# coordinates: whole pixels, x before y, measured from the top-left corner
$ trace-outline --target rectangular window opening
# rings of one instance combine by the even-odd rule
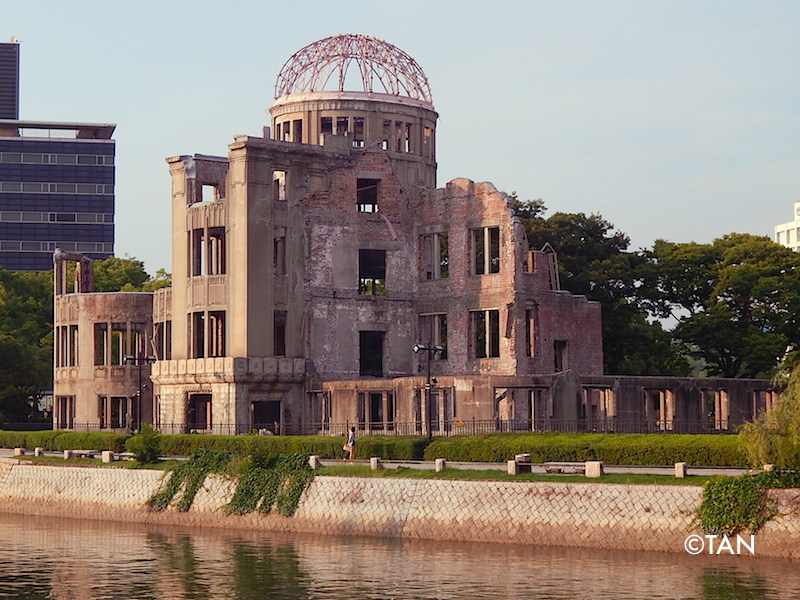
[[[208,313],[208,338],[209,344],[208,357],[221,357],[225,356],[225,339],[226,335],[225,326],[225,311],[212,311]]]
[[[363,249],[359,249],[359,264],[358,268],[359,276],[359,294],[371,296],[386,296],[386,250]]]
[[[472,345],[472,356],[475,358],[496,358],[500,356],[499,316],[499,310],[495,309],[471,311],[471,319],[472,333],[471,337]]]
[[[383,377],[383,356],[384,332],[380,331],[359,331],[359,375],[366,376]]]
[[[324,134],[333,134],[333,117],[321,117],[320,128],[320,132]]]
[[[98,366],[102,366],[107,364],[106,360],[108,336],[107,338],[108,327],[107,323],[94,323],[94,365]]]
[[[273,201],[286,201],[286,171],[275,170],[277,171],[273,171]]]
[[[426,341],[430,346],[440,346],[444,350],[431,354],[431,358],[435,360],[447,360],[447,350],[448,346],[447,335],[447,313],[440,313],[438,314],[422,315],[421,320],[420,329],[421,339]]]
[[[373,213],[378,212],[378,188],[380,179],[357,179],[356,192],[357,208],[358,212],[364,212]]]
[[[127,327],[126,323],[112,323],[111,340],[111,359],[110,364],[113,366],[119,366],[124,364],[124,358],[125,354],[128,354],[127,333]]]
[[[215,227],[208,230],[207,256],[208,262],[208,268],[207,270],[209,275],[226,274],[225,231],[224,227]]]
[[[424,271],[423,275],[424,279],[431,280],[445,278],[449,277],[449,253],[448,234],[445,232],[422,236],[422,240]]]
[[[568,347],[567,340],[554,340],[554,370],[557,372],[561,372],[567,370],[568,366],[567,345]]]
[[[472,230],[473,260],[473,272],[477,275],[500,272],[500,236],[499,227],[487,227]]]
[[[364,147],[365,143],[365,121],[363,117],[355,117],[353,120],[353,147]]]
[[[278,236],[273,239],[274,250],[273,261],[274,273],[278,276],[283,276],[287,274],[286,265],[286,249],[285,236]]]
[[[187,425],[190,430],[204,430],[209,428],[211,423],[211,410],[212,394],[190,394],[189,399],[187,415]]]
[[[196,312],[191,314],[190,315],[190,326],[191,354],[192,358],[205,358],[205,314],[202,312]]]
[[[190,276],[201,276],[205,273],[203,269],[206,259],[206,247],[204,229],[195,229],[190,234],[190,250],[191,256],[190,267],[191,269]]]
[[[286,329],[287,311],[283,310],[276,310],[273,312],[274,350],[274,356],[286,356]]]

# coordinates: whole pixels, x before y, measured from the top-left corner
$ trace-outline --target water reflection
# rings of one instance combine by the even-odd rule
[[[800,597],[800,578],[794,562],[747,557],[596,551],[579,549],[423,542],[198,530],[19,517],[0,514],[0,598],[79,600],[129,599],[187,600],[221,598],[228,600],[284,599],[417,600],[449,599],[568,598],[624,599],[683,598],[701,600],[734,600]]]

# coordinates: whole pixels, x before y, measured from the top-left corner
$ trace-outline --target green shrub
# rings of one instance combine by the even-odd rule
[[[450,438],[438,438],[424,450],[425,459],[445,458],[454,461],[477,462],[504,462],[517,454],[530,453],[532,462],[581,462],[589,460],[601,460],[610,465],[668,465],[680,462],[705,466],[740,466],[746,464],[746,457],[735,436],[719,435],[639,434],[575,434],[553,433],[523,433],[519,434],[494,434],[482,436],[462,436]]]
[[[107,432],[59,432],[61,433],[53,438],[53,442],[54,448],[47,448],[54,450],[81,449],[106,450],[116,452],[123,452],[125,448],[125,444],[130,435]]]
[[[161,434],[150,425],[145,425],[140,433],[131,437],[126,441],[125,446],[126,451],[133,453],[137,461],[144,463],[156,463],[159,459],[161,448]]]
[[[343,458],[342,446],[346,438],[344,434],[340,436],[222,436],[199,434],[162,435],[162,455],[188,456],[200,449],[226,450],[243,456],[263,455],[268,456],[283,453],[315,455],[329,459]],[[417,436],[362,436],[357,438],[358,453],[360,457],[379,456],[387,459],[406,460],[422,460],[427,439]]]
[[[0,447],[5,448],[27,448],[31,449],[36,446],[28,446],[26,440],[26,436],[24,432],[8,431],[2,430],[4,431],[0,431]]]

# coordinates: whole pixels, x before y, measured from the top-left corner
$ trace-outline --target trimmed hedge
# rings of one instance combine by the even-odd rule
[[[527,433],[523,434],[496,434],[484,436],[470,436],[436,439],[425,451],[426,460],[443,458],[454,461],[479,462],[503,462],[513,458],[515,454],[529,453],[533,463],[550,462],[583,462],[589,460],[600,460],[610,465],[669,465],[679,462],[705,466],[745,466],[748,461],[737,436],[722,435],[640,434],[575,434],[553,433]]]
[[[342,447],[346,440],[345,436],[213,436],[201,434],[182,434],[178,435],[162,435],[161,440],[161,455],[188,456],[201,449],[227,450],[240,455],[259,453],[271,455],[282,453],[316,455],[326,459],[342,458],[344,454]],[[362,458],[380,456],[387,459],[408,460],[422,460],[427,441],[423,438],[410,436],[363,436],[357,438],[358,455]]]
[[[430,445],[426,438],[418,436],[358,436],[357,441],[358,456],[362,459],[378,456],[388,460],[431,460],[443,458],[453,461],[478,462],[504,462],[521,453],[530,453],[533,462],[582,462],[588,460],[601,460],[610,465],[668,465],[683,461],[691,465],[712,466],[746,466],[747,458],[738,436],[727,435],[627,434],[505,433],[481,436],[461,436],[449,438],[436,438]],[[162,456],[189,456],[200,450],[228,451],[240,455],[292,453],[316,455],[329,459],[342,458],[345,436],[222,436],[199,434],[160,435],[160,452]],[[0,447],[44,448],[48,450],[85,449],[123,451],[130,435],[112,433],[47,431],[25,432],[0,431]]]
[[[0,431],[0,447],[7,448],[23,447],[30,450],[39,447],[52,451],[59,451],[69,449],[77,449],[108,450],[123,453],[126,441],[131,435],[106,432],[72,432],[45,430],[45,431],[20,432],[14,431]]]

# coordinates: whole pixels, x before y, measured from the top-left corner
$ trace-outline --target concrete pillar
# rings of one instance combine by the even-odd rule
[[[446,468],[446,460],[442,458],[439,458],[435,459],[435,472],[441,472],[445,470]]]
[[[380,457],[371,457],[370,460],[370,467],[372,471],[383,469],[381,459]]]
[[[586,461],[585,466],[585,476],[588,478],[600,478],[604,473],[604,463],[601,461]]]
[[[774,469],[774,465],[772,464],[764,464],[763,467],[763,471],[768,472],[766,471],[771,471]]]
[[[26,453],[24,448],[17,447],[13,449],[13,455],[16,456],[22,456]]]
[[[678,462],[674,464],[675,474],[675,478],[685,478],[687,474],[687,467],[685,462]]]
[[[114,452],[112,451],[102,451],[102,462],[105,463],[112,463],[114,460]]]
[[[34,450],[34,455],[38,457],[44,455],[44,449],[41,447],[36,447]]]
[[[510,475],[519,475],[519,463],[515,460],[507,460],[507,473]]]
[[[72,456],[72,451],[70,450],[64,450],[63,455],[64,455],[64,459],[70,459]]]
[[[320,463],[320,457],[316,455],[311,455],[313,456],[309,456],[308,463],[310,467],[312,470],[316,470],[320,468],[321,464]]]

